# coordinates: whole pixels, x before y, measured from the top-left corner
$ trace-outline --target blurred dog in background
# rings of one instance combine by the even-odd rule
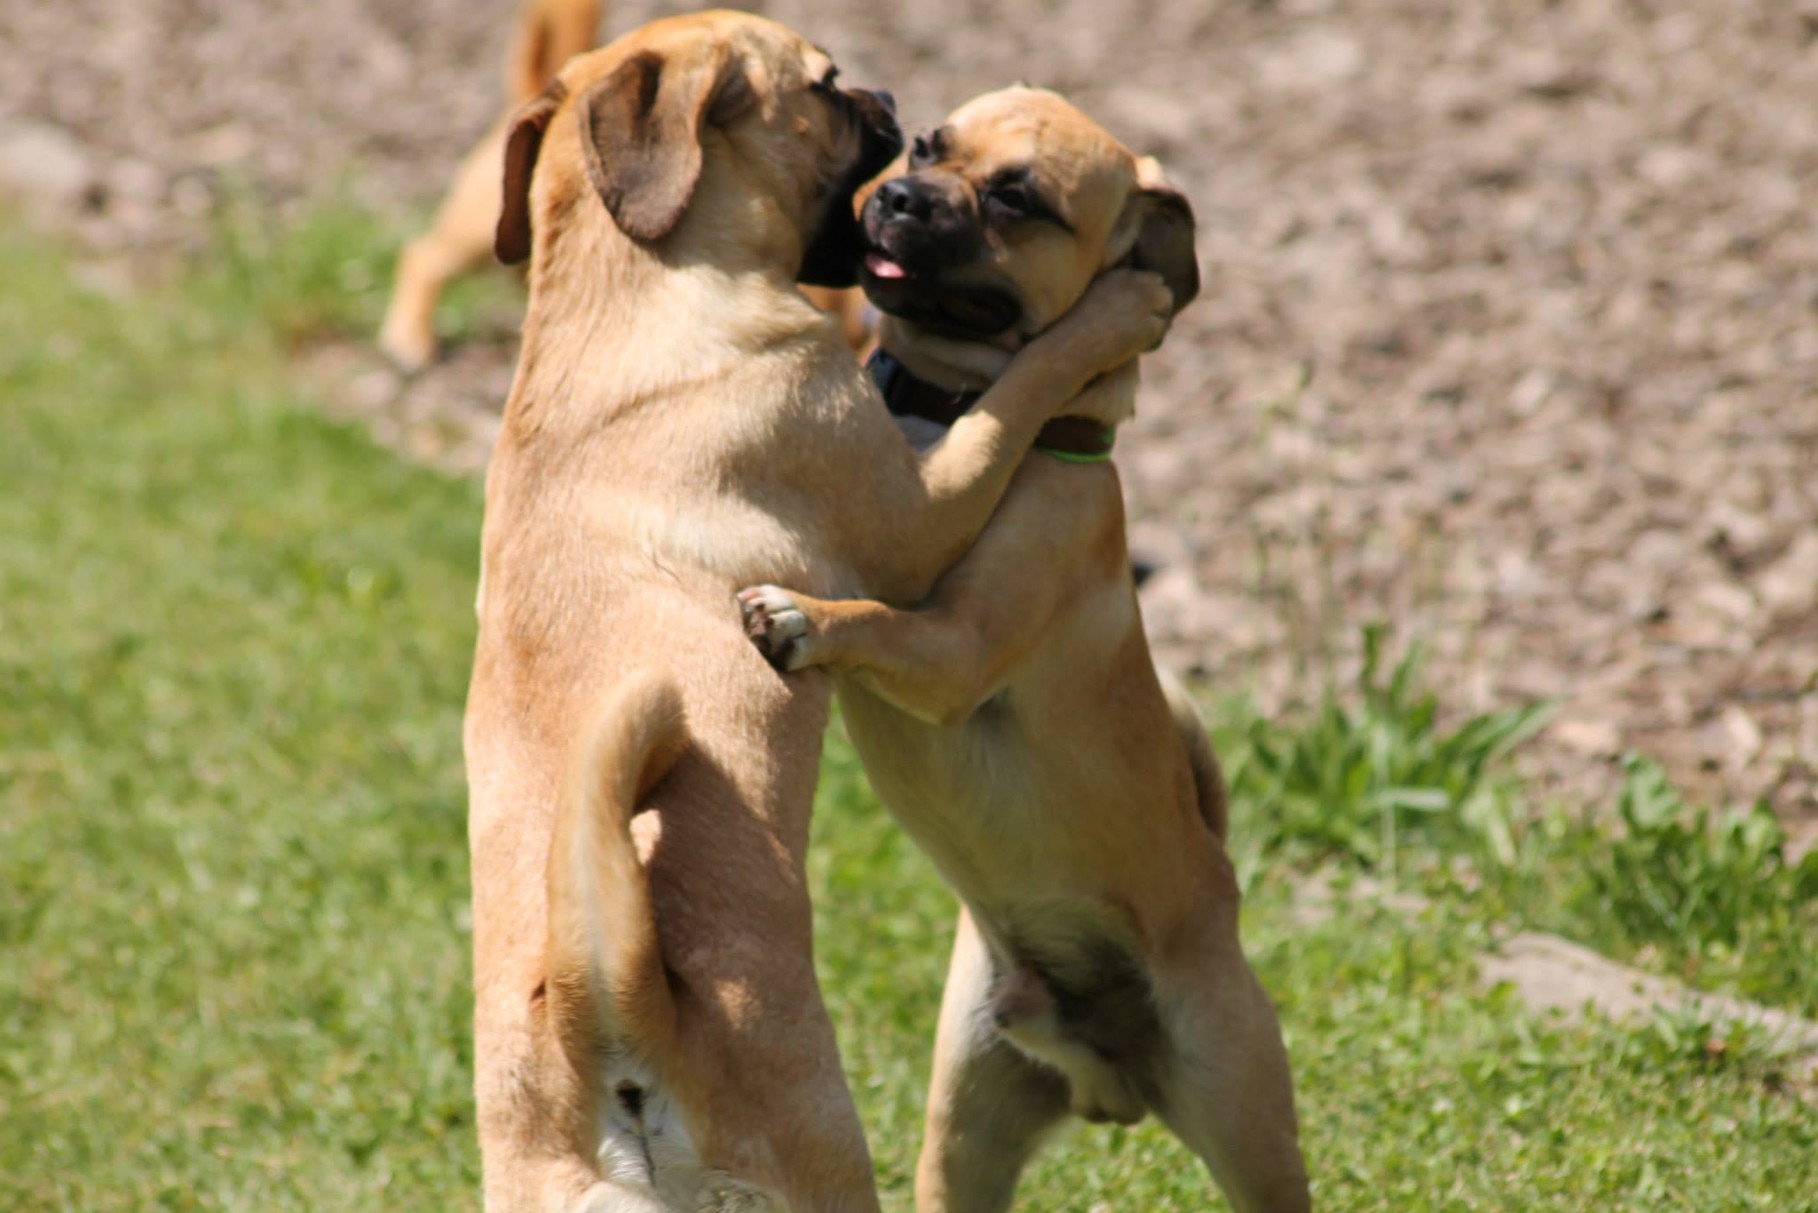
[[[602,18],[603,0],[524,0],[506,69],[509,109],[465,157],[427,232],[411,241],[399,256],[388,306],[378,337],[379,348],[398,368],[412,373],[429,365],[437,351],[433,312],[448,282],[490,261],[501,203],[500,176],[512,114],[541,93],[568,59],[596,47]],[[848,346],[862,353],[872,340],[872,321],[861,292],[809,286],[803,291],[820,307],[837,315]]]
[[[602,10],[601,0],[524,0],[515,40],[507,61],[508,110],[463,160],[429,230],[406,246],[399,258],[390,299],[378,338],[380,348],[399,368],[412,372],[427,366],[435,355],[434,309],[447,282],[491,259],[501,204],[501,176],[505,146],[513,114],[544,91],[567,60],[596,46]]]

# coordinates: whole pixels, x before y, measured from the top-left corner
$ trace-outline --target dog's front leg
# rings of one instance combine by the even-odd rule
[[[1000,510],[972,550],[940,579],[928,601],[916,610],[901,610],[874,600],[823,600],[774,586],[753,587],[738,594],[748,633],[773,664],[784,671],[821,666],[849,674],[888,703],[923,721],[948,727],[964,722],[1042,644],[1054,620],[1097,586],[1123,586],[1128,564],[1122,542],[1121,492],[1110,465],[1077,466],[1035,455],[1021,468]]]
[[[1154,347],[1165,334],[1170,317],[1171,296],[1157,275],[1120,269],[1101,275],[1070,312],[1016,355],[1002,375],[918,462],[923,497],[916,517],[892,519],[893,533],[888,549],[871,554],[878,567],[872,589],[889,602],[921,601],[934,581],[969,549],[993,513],[1038,431],[1094,379]]]

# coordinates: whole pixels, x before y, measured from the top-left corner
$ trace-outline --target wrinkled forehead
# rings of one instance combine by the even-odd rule
[[[744,58],[747,72],[781,88],[823,79],[834,63],[829,53],[781,23],[736,10],[716,10],[661,19],[650,23],[614,44],[629,53],[654,52],[673,65],[708,61],[729,51]]]
[[[1135,180],[1135,158],[1118,140],[1058,95],[1037,89],[1011,88],[979,97],[953,112],[941,129],[942,159],[967,164],[969,174],[986,176],[1012,168],[1026,168],[1038,174],[1049,187],[1075,199],[1103,195],[1108,202],[1124,196]]]

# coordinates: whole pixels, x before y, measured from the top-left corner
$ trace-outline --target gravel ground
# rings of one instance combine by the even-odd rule
[[[1818,214],[1818,4],[1810,0],[1256,0],[1140,2],[930,0],[897,6],[788,1],[762,7],[835,50],[852,81],[889,84],[910,124],[930,121],[968,95],[1020,78],[1062,89],[1141,150],[1158,153],[1197,204],[1208,289],[1151,364],[1143,412],[1122,446],[1137,545],[1168,563],[1144,593],[1152,632],[1166,657],[1275,706],[1298,702],[1353,662],[1359,624],[1379,619],[1431,645],[1434,676],[1455,711],[1551,695],[1566,702],[1529,762],[1550,785],[1578,796],[1605,786],[1621,749],[1653,753],[1703,796],[1767,797],[1803,830],[1818,821]],[[230,180],[249,183],[279,206],[345,181],[376,206],[416,212],[436,198],[460,153],[495,114],[512,5],[455,0],[259,5],[219,0],[0,0],[0,180],[103,250],[140,249],[178,238]],[[509,374],[509,340],[479,340],[410,385],[396,383],[354,350],[327,351],[306,366],[416,453],[471,463]],[[647,1],[613,7],[608,32],[668,10]]]

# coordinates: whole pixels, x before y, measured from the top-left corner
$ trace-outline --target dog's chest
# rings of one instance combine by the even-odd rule
[[[973,886],[991,886],[1009,871],[1042,870],[1043,795],[1026,762],[1026,751],[1014,742],[1021,725],[1001,700],[985,704],[959,727],[933,726],[912,719],[854,679],[841,679],[840,698],[847,729],[882,800],[961,892]]]
[[[633,561],[655,569],[697,575],[736,586],[779,580],[819,595],[848,591],[854,579],[849,570],[829,557],[815,517],[727,494],[647,495],[612,494],[593,508],[590,528],[607,548],[628,554]]]

